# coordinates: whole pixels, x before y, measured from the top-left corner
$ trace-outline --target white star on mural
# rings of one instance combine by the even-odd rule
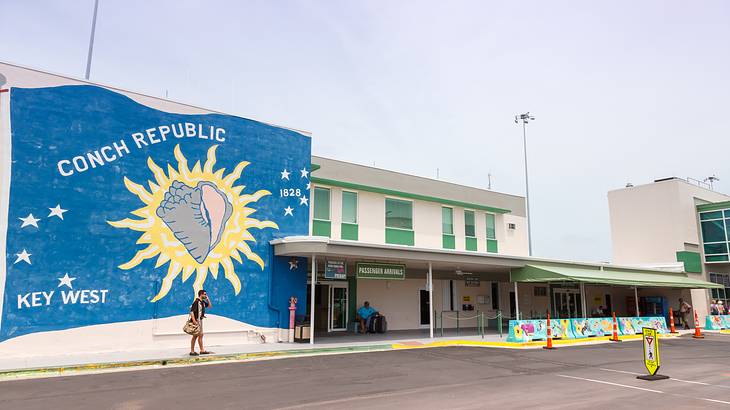
[[[284,209],[285,213],[284,216],[289,215],[293,216],[293,208],[292,208],[289,206],[288,206]]]
[[[25,250],[27,249],[23,249],[21,253],[16,254],[17,258],[15,262],[13,263],[15,264],[20,263],[18,262],[23,261],[29,264],[31,264],[30,256],[32,255]]]
[[[27,216],[27,217],[23,218],[19,218],[23,223],[22,222],[21,228],[23,228],[27,226],[33,226],[37,228],[38,228],[37,222],[41,220],[39,219],[34,217],[32,213]]]
[[[308,174],[309,174],[308,170],[305,168],[304,168],[300,170],[302,179],[303,178],[308,178]]]
[[[289,173],[286,168],[281,172],[281,179],[284,179],[289,180],[290,171]]]
[[[311,189],[310,187],[311,183],[307,183],[306,188],[306,190],[310,190]]]
[[[48,216],[49,217],[56,216],[62,220],[64,219],[63,214],[63,213],[67,212],[67,210],[61,208],[60,204],[57,204],[57,206],[53,208],[47,208],[51,211]]]
[[[300,196],[300,205],[304,205],[308,206],[308,198],[306,196],[302,196],[301,198]]]
[[[292,258],[289,262],[289,268],[290,270],[294,270],[298,269],[298,260],[294,258]]]
[[[60,278],[56,278],[58,279],[60,283],[57,287],[66,286],[67,286],[72,289],[73,289],[72,283],[70,283],[76,279],[75,277],[69,277],[68,273],[64,273],[66,274],[62,277]]]

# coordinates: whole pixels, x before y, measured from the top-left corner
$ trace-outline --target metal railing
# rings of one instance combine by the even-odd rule
[[[484,313],[486,312],[478,311],[472,316],[463,316],[461,311],[442,310],[435,315],[437,319],[437,324],[440,332],[440,336],[444,337],[444,317],[456,321],[456,333],[458,337],[461,330],[461,321],[477,319],[477,334],[483,338],[485,334],[485,328],[488,327],[488,320],[496,320],[496,328],[501,339],[503,335],[503,316],[500,309],[496,313],[492,318]],[[449,315],[450,312],[456,315]]]

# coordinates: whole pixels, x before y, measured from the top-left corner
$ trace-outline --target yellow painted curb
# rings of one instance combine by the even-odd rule
[[[728,330],[720,330],[720,334],[730,334],[730,329],[726,329]]]

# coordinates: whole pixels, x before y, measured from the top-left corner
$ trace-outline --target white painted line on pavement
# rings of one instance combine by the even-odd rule
[[[701,400],[703,400],[711,402],[713,402],[717,403],[726,404],[730,405],[730,402],[718,400],[712,399],[707,399],[705,398]]]
[[[730,386],[723,385],[719,385],[696,381],[692,381],[675,378],[671,377],[667,380],[672,380],[674,381],[692,384],[715,387],[721,388],[730,389]],[[605,368],[599,368],[599,370],[620,373],[635,375],[643,375],[643,373],[639,373]]]
[[[605,384],[614,386],[627,388],[663,394],[664,392],[662,391],[644,388],[633,386],[615,383],[604,381],[579,377],[557,374],[557,376],[561,377],[574,379],[587,381],[597,383]]]
[[[642,373],[631,372],[629,371],[625,371],[613,369],[603,368],[599,368],[599,370],[606,371],[621,373],[635,375],[642,375]]]

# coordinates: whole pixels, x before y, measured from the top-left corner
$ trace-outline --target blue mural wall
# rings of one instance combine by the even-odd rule
[[[261,327],[287,326],[289,296],[306,297],[306,261],[274,256],[269,241],[277,237],[308,234],[310,138],[299,133],[234,116],[169,114],[140,104],[120,94],[95,86],[64,86],[32,89],[14,88],[10,89],[12,156],[6,254],[6,275],[0,341],[29,333],[90,325],[186,314],[197,289],[206,288],[215,307],[209,312]]]

